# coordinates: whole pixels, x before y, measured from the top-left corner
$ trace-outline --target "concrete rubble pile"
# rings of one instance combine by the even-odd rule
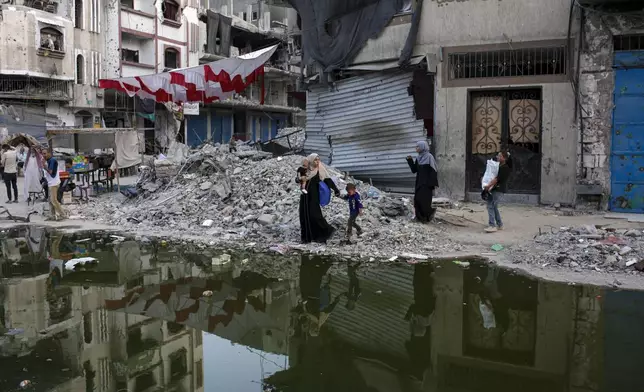
[[[306,137],[304,129],[295,127],[288,128],[284,128],[279,130],[276,136],[275,142],[276,142],[284,147],[289,148],[296,152],[301,152],[304,148]]]
[[[278,244],[284,246],[276,251],[297,246],[300,238],[299,203],[301,192],[295,180],[297,168],[304,157],[295,155],[274,158],[269,154],[251,149],[239,148],[232,154],[227,146],[207,144],[189,152],[181,163],[171,159],[155,162],[154,167],[143,167],[137,185],[139,197],[126,201],[121,195],[97,199],[97,205],[77,211],[86,217],[134,231],[162,232],[168,236],[195,235],[202,237],[208,243],[242,240],[268,246]],[[416,253],[461,250],[442,236],[433,236],[441,230],[433,226],[424,226],[409,222],[413,213],[410,199],[390,197],[368,184],[345,177],[333,168],[328,168],[334,180],[343,193],[347,182],[355,183],[362,197],[365,210],[359,221],[367,233],[352,247],[352,252],[388,255],[409,251]],[[323,208],[324,217],[339,231],[326,247],[340,246],[348,216],[348,203],[340,198],[333,197],[330,205]]]
[[[513,258],[518,263],[525,263],[539,265],[543,267],[558,267],[571,269],[580,272],[587,270],[601,272],[611,272],[624,271],[630,273],[644,272],[644,233],[640,230],[618,230],[587,225],[575,228],[563,227],[552,232],[542,233],[536,237],[534,245],[520,247],[513,250]]]

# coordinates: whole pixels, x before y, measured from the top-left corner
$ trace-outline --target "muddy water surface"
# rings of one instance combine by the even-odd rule
[[[474,262],[457,263],[368,265],[360,260],[339,261],[310,256],[292,257],[235,254],[115,236],[104,232],[61,233],[29,225],[0,233],[0,391],[93,391],[108,392],[179,391],[333,391],[402,391],[571,391],[644,392],[639,370],[644,362],[644,293],[544,282]]]

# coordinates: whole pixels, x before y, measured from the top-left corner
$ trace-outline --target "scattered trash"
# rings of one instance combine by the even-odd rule
[[[630,267],[636,264],[637,262],[638,264],[638,260],[634,258],[632,258],[627,261],[625,265],[627,266],[625,267]]]
[[[23,333],[24,331],[24,329],[20,328],[11,328],[13,329],[9,329],[4,335],[9,336],[15,336]]]
[[[66,262],[64,266],[64,269],[68,271],[73,271],[78,267],[82,266],[98,264],[98,259],[97,259],[93,257],[84,257],[80,258],[72,259]]]
[[[213,291],[209,290],[207,290],[202,293],[203,298],[204,297],[211,297],[213,295]]]
[[[382,290],[378,290],[374,293],[378,294],[382,294]]]
[[[231,261],[231,255],[225,253],[217,257],[213,257],[212,260],[211,264],[214,266],[227,264],[228,263]]]
[[[619,255],[622,256],[626,255],[632,252],[633,249],[632,248],[628,246],[624,246],[619,252]]]
[[[398,258],[398,256],[394,256],[390,258],[387,260],[390,262],[396,261]]]
[[[491,246],[491,249],[497,252],[501,251],[505,248],[500,244],[495,244]]]
[[[479,310],[483,320],[483,325],[485,329],[491,329],[496,327],[496,323],[494,314],[492,310],[483,302],[479,302]]]
[[[211,219],[207,219],[203,221],[202,224],[203,227],[211,227],[213,225],[214,221]]]
[[[282,255],[287,254],[290,248],[288,246],[281,244],[277,244],[279,245],[275,245],[269,248],[269,250],[276,252]]]
[[[463,268],[469,268],[470,266],[470,262],[463,262],[458,260],[454,260],[453,263]]]
[[[24,380],[20,382],[19,386],[20,388],[25,389],[32,386],[32,384],[30,380]]]

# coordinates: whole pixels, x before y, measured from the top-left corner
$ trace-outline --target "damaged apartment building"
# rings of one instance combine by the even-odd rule
[[[288,0],[301,16],[304,63],[315,63],[322,72],[306,78],[307,98],[307,150],[318,153],[334,166],[392,190],[410,191],[415,180],[404,159],[414,153],[415,141],[428,139],[438,162],[440,187],[436,194],[458,200],[480,200],[481,179],[487,160],[502,150],[509,150],[514,163],[506,201],[510,202],[573,205],[589,199],[616,211],[644,212],[644,192],[639,133],[644,125],[641,108],[644,103],[642,60],[644,56],[644,3],[631,0],[518,0],[511,2],[476,0],[452,1],[332,1],[310,7],[307,0]]]
[[[101,10],[99,0],[1,0],[0,5],[0,131],[4,134],[27,133],[41,140],[45,139],[46,127],[75,126],[91,127],[101,122],[101,110],[103,106],[103,92],[98,89],[103,53]],[[74,143],[87,144],[92,142],[88,136],[75,140],[61,140],[60,144],[67,145]]]
[[[163,151],[175,137],[191,146],[196,146],[206,141],[228,143],[233,136],[239,140],[267,140],[276,135],[278,129],[302,123],[305,119],[305,103],[295,91],[296,80],[300,75],[299,63],[289,63],[298,50],[297,33],[297,13],[291,8],[271,6],[257,1],[202,1],[190,0],[176,1],[110,0],[106,8],[108,23],[106,35],[106,50],[110,53],[120,53],[120,57],[111,57],[106,60],[104,78],[144,76],[190,67],[244,54],[276,44],[281,46],[265,67],[263,74],[242,94],[231,99],[204,104],[163,104],[131,97],[119,92],[106,90],[105,122],[108,127],[136,126],[145,129],[145,149],[148,154]]]
[[[300,51],[298,20],[295,10],[287,7],[270,5],[261,1],[239,0],[217,1],[209,0],[199,16],[201,33],[199,44],[201,62],[205,63],[229,57],[240,56],[279,43],[279,47],[264,68],[264,72],[240,95],[228,100],[211,103],[202,107],[198,114],[186,115],[186,143],[192,146],[198,145],[207,140],[226,144],[233,137],[238,140],[266,141],[276,136],[279,129],[292,126],[302,126],[305,119],[305,97],[296,92],[297,79],[301,76],[302,70],[296,59]]]

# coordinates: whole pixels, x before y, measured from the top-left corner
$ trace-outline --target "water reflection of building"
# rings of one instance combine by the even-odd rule
[[[134,391],[203,391],[202,332],[186,328],[178,324],[120,312],[110,312],[105,309],[105,302],[158,283],[167,278],[153,256],[151,248],[141,250],[138,243],[131,241],[121,242],[106,234],[65,234],[40,232],[48,246],[36,251],[27,238],[38,230],[27,228],[11,234],[15,238],[3,239],[2,278],[0,301],[1,332],[9,331],[13,335],[0,337],[0,356],[16,355],[54,358],[56,362],[47,363],[39,378],[46,379],[59,390]],[[89,268],[71,271],[65,269],[66,260],[76,256],[91,256],[98,259],[98,264]],[[0,390],[9,390],[20,382],[3,378]],[[55,368],[59,373],[47,378],[43,374],[52,373]],[[7,253],[23,255],[7,257]]]
[[[502,270],[480,267],[475,264],[468,269],[452,263],[444,263],[437,268],[401,265],[373,267],[358,273],[362,294],[354,309],[346,305],[343,299],[328,316],[318,337],[304,331],[291,340],[289,353],[291,369],[271,377],[271,381],[289,383],[299,382],[311,367],[305,353],[312,350],[317,358],[315,369],[324,369],[325,379],[319,381],[329,384],[334,377],[359,377],[363,380],[355,390],[404,391],[422,390],[443,391],[513,391],[518,389],[532,391],[604,391],[632,390],[637,383],[632,376],[612,365],[605,354],[618,352],[632,360],[619,360],[620,366],[628,369],[630,363],[641,363],[641,355],[635,355],[632,345],[641,340],[639,333],[624,333],[624,316],[631,317],[630,325],[642,325],[644,311],[634,314],[635,305],[644,301],[644,294],[630,293],[619,300],[609,299],[619,294],[597,288],[538,281]],[[349,274],[332,274],[330,282],[331,299],[350,290],[351,278]],[[496,327],[485,328],[479,305],[482,300],[493,308]],[[332,365],[333,360],[343,364],[342,370]],[[324,286],[326,277],[313,284]],[[609,385],[615,385],[630,386],[619,390]],[[604,345],[611,340],[617,343],[608,348]],[[434,313],[429,320],[425,319],[428,310]]]

